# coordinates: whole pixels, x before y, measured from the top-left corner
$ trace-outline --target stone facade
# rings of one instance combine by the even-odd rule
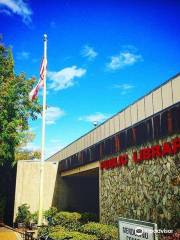
[[[113,223],[117,222],[118,217],[124,217],[154,222],[158,224],[158,228],[162,228],[165,227],[169,229],[176,228],[180,218],[180,153],[172,156],[165,156],[162,158],[158,158],[144,161],[138,164],[134,163],[131,158],[132,152],[140,149],[140,148],[154,145],[169,141],[173,138],[180,135],[162,139],[158,141],[147,144],[143,146],[135,147],[128,149],[125,153],[129,155],[130,157],[127,165],[120,168],[118,167],[112,169],[100,170],[100,210],[101,222],[106,223]]]

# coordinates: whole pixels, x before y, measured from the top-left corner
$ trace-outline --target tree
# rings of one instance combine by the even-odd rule
[[[0,102],[0,165],[7,164],[7,163],[12,164],[15,159],[15,150],[21,141],[23,137],[24,131],[28,130],[28,122],[29,118],[36,119],[39,112],[40,114],[41,108],[39,104],[38,104],[37,100],[33,102],[29,101],[29,93],[33,86],[35,79],[25,79],[25,74],[15,75],[14,70],[14,63],[12,54],[11,50],[6,48],[1,44],[0,47]]]
[[[22,138],[20,143],[16,149],[15,156],[15,161],[23,160],[27,160],[40,159],[41,155],[41,151],[37,149],[37,150],[30,149],[32,150],[30,150],[26,148],[28,143],[32,142],[34,140],[35,136],[34,132],[30,131],[25,131]]]
[[[5,47],[3,43],[0,42],[0,166],[1,166],[0,170],[1,176],[0,180],[1,182],[0,197],[7,199],[6,204],[6,215],[8,219],[13,211],[12,203],[8,202],[14,197],[14,191],[15,171],[12,170],[15,160],[15,152],[17,148],[21,142],[23,138],[24,132],[28,130],[28,121],[31,117],[31,119],[35,120],[41,111],[41,107],[36,99],[34,102],[29,101],[29,94],[35,82],[35,78],[26,79],[24,74],[16,75],[14,71],[14,62],[12,53],[11,49]]]

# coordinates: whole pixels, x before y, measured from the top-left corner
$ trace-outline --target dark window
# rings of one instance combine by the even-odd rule
[[[153,118],[153,135],[154,139],[156,139],[160,137],[161,136],[160,131],[161,133],[160,124],[160,116],[158,115],[154,117]]]
[[[90,162],[91,160],[91,150],[89,149],[87,149],[87,162]]]
[[[104,142],[101,142],[100,145],[100,159],[104,158],[105,154],[104,147]]]
[[[147,137],[147,141],[152,141],[153,139],[153,131],[152,122],[152,118],[145,121],[147,122],[145,123],[146,125]]]
[[[132,146],[133,144],[133,140],[132,129],[130,128],[126,130],[126,146],[127,148]]]
[[[164,112],[160,114],[160,130],[161,128],[160,135],[161,137],[166,136],[168,133],[168,123],[167,116],[167,112]],[[172,124],[172,118],[170,119],[169,117],[170,120],[169,123],[170,123],[171,120],[171,122],[171,126]]]
[[[120,138],[121,146],[121,150],[124,150],[126,147],[126,135],[125,131],[121,131],[123,132],[120,132]]]
[[[115,137],[114,135],[111,139],[112,143],[112,153],[113,155],[116,151],[116,142]]]
[[[120,134],[117,134],[115,137],[115,152],[119,152],[120,150]]]
[[[96,160],[100,160],[100,145],[99,142],[96,146]]]
[[[171,109],[173,121],[173,133],[179,133],[180,131],[180,105],[177,106]]]
[[[131,130],[132,132],[132,144],[135,145],[137,141],[137,129],[134,127],[133,126]]]
[[[147,131],[146,124],[143,122],[141,123],[136,126],[137,136],[137,144],[142,144],[146,142],[147,138]]]

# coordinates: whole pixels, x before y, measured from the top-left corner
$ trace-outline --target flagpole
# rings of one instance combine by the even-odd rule
[[[42,121],[42,138],[41,153],[40,170],[40,181],[39,198],[39,210],[38,221],[38,225],[42,225],[43,215],[43,194],[44,176],[44,169],[45,151],[45,128],[46,110],[46,76],[47,58],[47,36],[48,35],[44,34],[44,60],[45,64],[44,73],[43,90],[43,104]]]

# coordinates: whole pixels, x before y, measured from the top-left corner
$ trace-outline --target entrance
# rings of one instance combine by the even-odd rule
[[[94,213],[95,214],[99,217],[99,168],[96,168],[89,170],[62,177],[63,176],[60,177],[58,187],[59,188],[58,195],[58,208],[61,210],[66,211],[70,211]]]

